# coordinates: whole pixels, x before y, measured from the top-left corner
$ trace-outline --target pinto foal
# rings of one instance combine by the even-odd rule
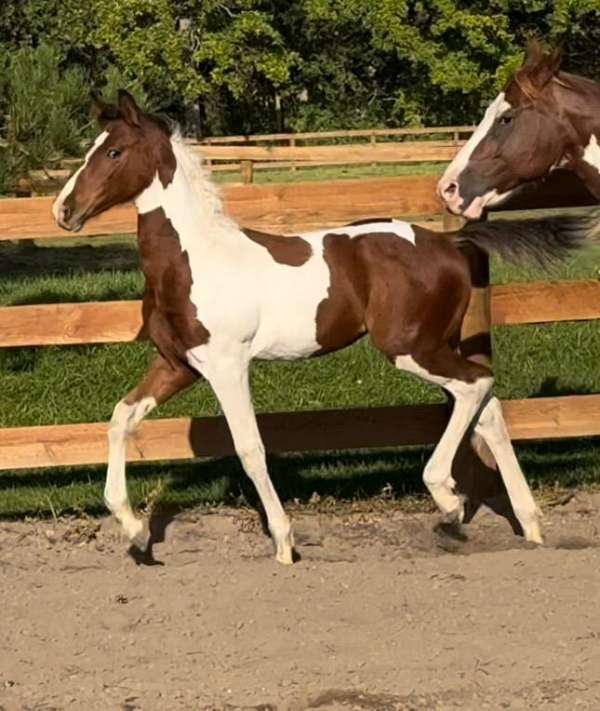
[[[122,525],[130,540],[143,548],[148,540],[141,520],[134,516],[128,497],[125,474],[126,438],[152,409],[202,376],[211,383],[227,420],[243,468],[254,483],[265,510],[278,562],[292,563],[293,537],[290,523],[270,479],[250,394],[248,374],[250,359],[295,359],[325,354],[349,345],[368,332],[372,341],[394,365],[442,387],[455,398],[450,421],[425,469],[424,480],[443,515],[461,521],[464,504],[456,492],[450,469],[456,449],[472,422],[493,452],[527,540],[541,542],[536,505],[511,446],[498,400],[491,395],[492,377],[490,370],[459,355],[459,335],[471,288],[468,253],[474,243],[485,249],[539,257],[540,224],[504,226],[492,223],[443,236],[399,221],[384,219],[289,237],[242,229],[223,213],[221,201],[202,165],[162,121],[143,112],[128,93],[120,91],[118,106],[99,105],[102,130],[80,169],[70,179],[53,205],[54,218],[67,230],[78,230],[88,218],[133,198],[138,212],[138,242],[146,283],[143,306],[146,328],[159,353],[143,379],[115,408],[109,427],[109,460],[105,492],[106,504]],[[575,221],[555,220],[544,225],[547,250],[569,248],[579,237]]]

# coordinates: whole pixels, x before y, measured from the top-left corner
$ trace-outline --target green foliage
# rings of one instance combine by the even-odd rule
[[[3,0],[0,11],[0,175],[36,165],[59,154],[77,153],[82,135],[89,136],[87,87],[100,87],[109,98],[120,85],[129,88],[150,109],[168,111],[191,129],[207,134],[362,127],[377,125],[427,125],[476,122],[485,106],[520,63],[526,39],[536,35],[564,45],[565,67],[592,76],[600,74],[600,0],[331,0],[88,0]]]
[[[83,72],[77,65],[61,71],[58,50],[43,43],[37,49],[25,48],[17,50],[6,64],[4,93],[7,111],[4,131],[6,144],[4,160],[4,177],[22,175],[31,169],[46,166],[64,155],[79,155],[80,144],[87,122],[84,108],[90,88]]]

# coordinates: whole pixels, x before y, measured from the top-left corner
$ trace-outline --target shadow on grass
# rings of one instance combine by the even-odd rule
[[[369,500],[384,494],[399,498],[427,494],[421,479],[424,465],[429,455],[429,449],[416,448],[411,450],[393,451],[332,452],[304,455],[269,456],[268,463],[273,481],[283,501],[306,503],[316,494],[321,500],[328,497],[341,501]],[[235,457],[199,461],[190,463],[158,465],[132,464],[128,465],[128,482],[138,501],[137,490],[150,480],[159,477],[165,481],[164,490],[156,501],[157,515],[166,516],[202,504],[250,505],[259,509],[257,494]],[[538,486],[558,484],[565,487],[600,482],[600,441],[596,439],[583,439],[518,445],[518,455],[529,480]],[[17,518],[27,515],[51,515],[51,506],[43,503],[45,489],[51,493],[80,485],[91,485],[98,490],[97,500],[87,502],[83,508],[88,515],[106,514],[101,498],[106,469],[97,467],[4,473],[0,474],[0,493],[18,488],[36,488],[42,492],[29,507],[24,499],[23,506],[2,518]],[[80,507],[72,510],[65,506],[60,513],[82,512]]]
[[[92,274],[109,271],[137,271],[139,267],[138,255],[135,243],[109,244],[100,245],[85,244],[61,247],[39,246],[31,240],[16,242],[0,242],[0,276],[9,276],[13,278],[29,278],[47,275],[66,276],[77,274]]]

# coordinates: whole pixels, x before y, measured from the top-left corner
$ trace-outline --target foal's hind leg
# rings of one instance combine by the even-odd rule
[[[538,519],[541,514],[535,503],[531,491],[518,462],[507,431],[500,403],[496,397],[492,397],[486,405],[481,414],[475,428],[476,432],[482,436],[491,450],[496,460],[515,514],[522,528],[526,540],[541,544],[542,538]]]
[[[107,506],[121,524],[129,539],[143,550],[148,542],[143,532],[143,523],[133,513],[128,496],[125,473],[126,445],[127,438],[134,430],[139,423],[150,411],[176,393],[194,382],[199,376],[188,367],[173,368],[162,356],[157,356],[143,380],[122,400],[114,408],[108,431],[109,446],[108,467],[104,493],[104,499]]]
[[[439,508],[446,517],[462,522],[464,515],[463,501],[455,494],[455,482],[451,474],[452,463],[460,443],[491,389],[493,381],[490,371],[486,368],[463,358],[448,346],[432,353],[421,353],[417,355],[402,355],[395,358],[395,366],[414,374],[429,382],[440,385],[454,396],[454,406],[447,426],[424,470],[423,480]]]

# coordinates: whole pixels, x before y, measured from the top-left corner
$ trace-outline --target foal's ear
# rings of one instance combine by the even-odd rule
[[[562,56],[561,48],[557,47],[546,53],[538,40],[532,40],[528,44],[525,58],[521,69],[518,73],[537,91],[541,91],[552,79],[558,72],[560,67]]]
[[[118,90],[118,107],[122,117],[125,121],[131,125],[138,127],[141,125],[141,121],[142,111],[137,104],[134,98],[130,93],[123,89]]]
[[[94,89],[89,92],[92,100],[92,113],[102,128],[104,128],[109,121],[117,119],[120,116],[117,107],[104,101],[99,91]]]

